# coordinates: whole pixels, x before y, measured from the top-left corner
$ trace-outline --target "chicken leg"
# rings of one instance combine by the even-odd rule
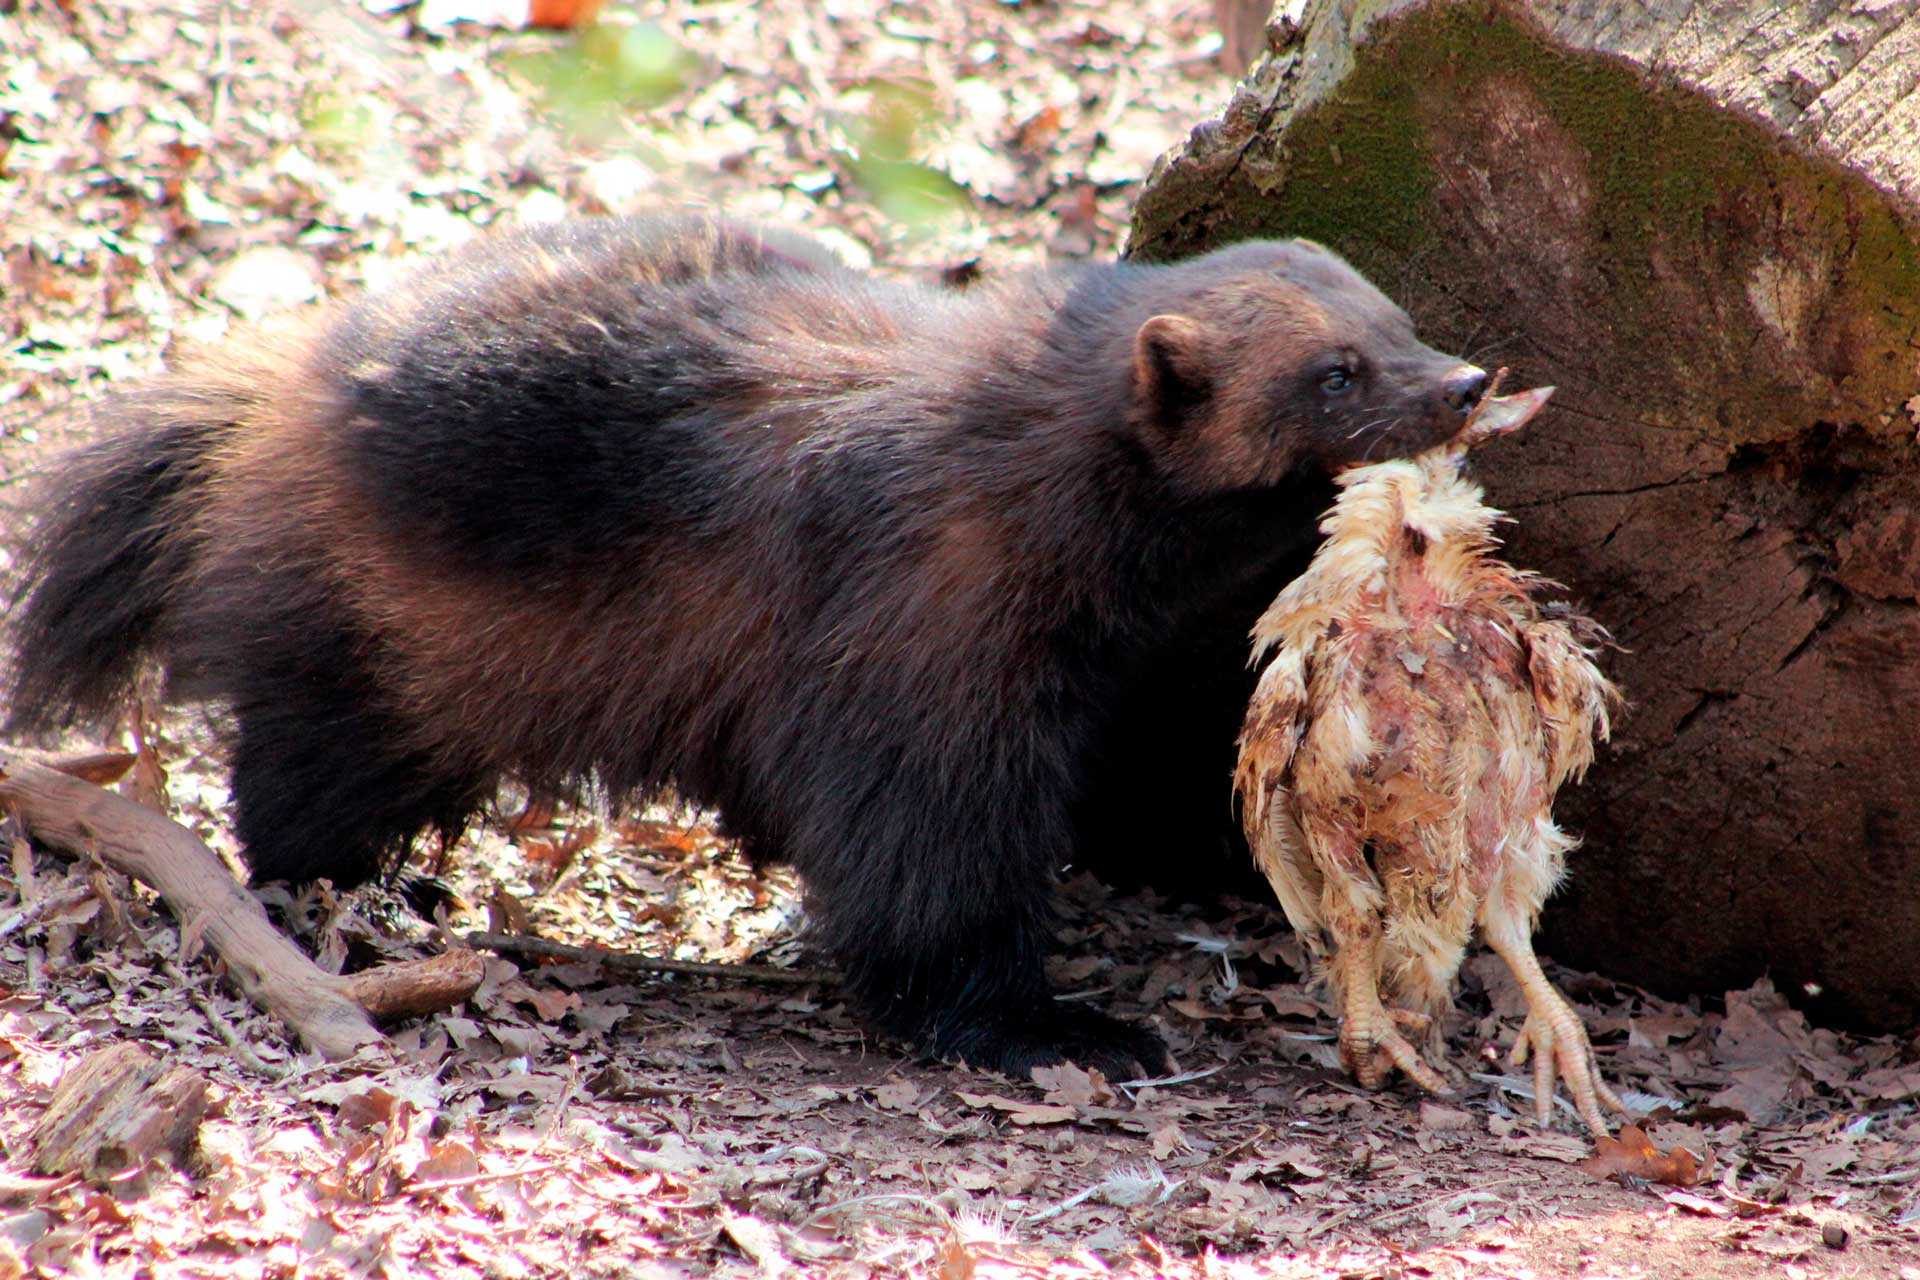
[[[1550,1124],[1557,1077],[1564,1079],[1581,1117],[1595,1138],[1611,1136],[1600,1109],[1600,1102],[1624,1116],[1632,1115],[1600,1077],[1591,1043],[1577,1015],[1545,975],[1533,951],[1529,932],[1514,925],[1503,927],[1493,923],[1487,930],[1487,942],[1511,970],[1527,1000],[1529,1013],[1515,1041],[1509,1060],[1516,1066],[1524,1065],[1531,1056],[1533,1062],[1535,1119],[1543,1129]]]
[[[1365,1089],[1381,1088],[1392,1068],[1397,1067],[1428,1093],[1443,1094],[1450,1092],[1444,1081],[1423,1059],[1398,1028],[1404,1026],[1419,1030],[1430,1022],[1426,1015],[1409,1010],[1387,1010],[1380,998],[1377,953],[1380,934],[1376,923],[1349,931],[1350,936],[1341,939],[1332,961],[1336,989],[1341,995],[1342,1017],[1338,1040],[1342,1065]]]

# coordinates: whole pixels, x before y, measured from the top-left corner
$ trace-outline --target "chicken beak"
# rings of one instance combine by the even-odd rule
[[[1538,414],[1557,389],[1553,386],[1545,386],[1506,396],[1491,396],[1481,400],[1454,439],[1454,443],[1466,447],[1472,447],[1491,439],[1516,432]]]

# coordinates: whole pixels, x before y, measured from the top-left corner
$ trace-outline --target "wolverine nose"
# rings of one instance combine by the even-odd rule
[[[1446,376],[1442,384],[1443,397],[1450,408],[1459,413],[1464,413],[1472,409],[1482,398],[1488,382],[1488,375],[1484,370],[1470,366],[1462,366]]]

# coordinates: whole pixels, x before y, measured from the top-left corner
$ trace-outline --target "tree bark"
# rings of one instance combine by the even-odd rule
[[[64,1073],[31,1136],[35,1169],[46,1174],[75,1173],[90,1181],[102,1184],[158,1158],[185,1169],[195,1153],[199,1125],[207,1107],[207,1080],[189,1067],[168,1067],[135,1043],[123,1042],[98,1050]]]
[[[1558,383],[1554,404],[1522,436],[1476,455],[1493,500],[1512,514],[1511,558],[1561,579],[1625,646],[1609,663],[1635,706],[1585,787],[1564,793],[1559,813],[1588,838],[1548,919],[1546,946],[1559,958],[1669,991],[1717,991],[1767,972],[1830,1018],[1907,1031],[1920,1014],[1920,792],[1908,779],[1920,751],[1920,5],[1910,0],[1784,6],[1740,0],[1393,0],[1371,3],[1282,3],[1263,59],[1223,112],[1157,166],[1137,207],[1129,253],[1158,260],[1257,235],[1307,235],[1340,250],[1412,311],[1433,345],[1513,368],[1512,386]]]

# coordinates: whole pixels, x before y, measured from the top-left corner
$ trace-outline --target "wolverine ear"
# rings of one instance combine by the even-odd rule
[[[1150,419],[1168,428],[1177,427],[1193,409],[1207,400],[1214,390],[1209,335],[1200,322],[1181,314],[1159,314],[1145,321],[1136,333],[1133,357],[1134,390]]]

